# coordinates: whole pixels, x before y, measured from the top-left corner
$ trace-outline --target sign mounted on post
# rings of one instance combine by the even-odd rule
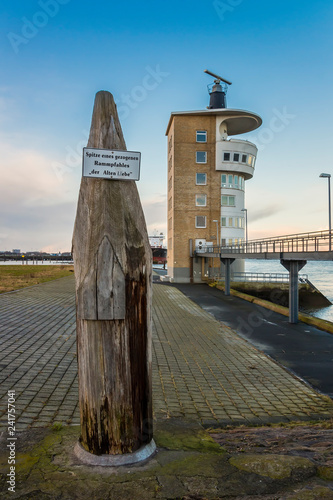
[[[83,148],[83,177],[101,178],[115,180],[140,180],[140,171],[141,153],[137,152],[89,148]]]

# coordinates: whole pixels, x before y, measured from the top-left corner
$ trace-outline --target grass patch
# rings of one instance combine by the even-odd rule
[[[56,431],[57,432],[62,430],[63,428],[63,424],[60,422],[55,422],[52,427],[53,431]]]
[[[73,265],[29,265],[19,264],[17,265],[6,265],[0,266],[0,293],[10,292],[18,289],[39,284],[45,282],[68,276],[73,275],[74,269]]]

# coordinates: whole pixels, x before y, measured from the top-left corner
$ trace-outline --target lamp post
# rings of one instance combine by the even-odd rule
[[[218,225],[219,221],[218,220],[214,220],[212,221],[216,223],[216,225],[217,239],[217,243],[218,247],[220,246],[219,237]]]
[[[247,210],[248,209],[244,208],[240,210],[244,212],[245,212],[245,220],[246,236],[246,245],[248,242],[248,225]]]
[[[219,232],[218,228],[219,222],[218,220],[214,220],[212,221],[216,223],[217,242],[218,248],[218,252],[220,252],[220,245],[219,236]],[[221,274],[221,268],[222,264],[220,261],[220,276]],[[218,274],[217,277],[219,276]],[[222,230],[221,231],[222,233]]]
[[[331,193],[330,184],[331,174],[325,173],[321,173],[319,177],[322,178],[327,178],[328,180],[328,201],[329,219],[329,251],[331,251]]]

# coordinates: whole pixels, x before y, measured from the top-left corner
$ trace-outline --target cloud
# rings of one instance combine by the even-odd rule
[[[76,194],[71,186],[59,183],[51,166],[51,159],[34,149],[21,149],[8,144],[0,144],[1,166],[0,203],[0,210],[2,215],[0,225],[0,250],[9,250],[13,248],[21,248],[25,251],[32,249],[38,250],[46,246],[53,246],[54,251],[70,249],[70,243],[75,214],[75,204]]]
[[[149,199],[143,199],[142,203],[147,225],[149,235],[156,229],[158,233],[162,232],[166,234],[167,207],[167,196],[162,194],[157,194]]]
[[[277,214],[283,211],[284,207],[282,205],[276,204],[270,204],[272,205],[268,205],[261,207],[263,208],[253,210],[249,210],[249,214],[248,215],[250,221],[251,219],[251,223],[257,221],[262,220]]]
[[[0,188],[1,198],[0,204],[19,204],[23,206],[32,205],[49,205],[57,201],[66,199],[66,192],[63,185],[58,182],[50,163],[51,159],[39,152],[31,149],[23,149],[5,144],[0,144],[1,164],[1,184]]]

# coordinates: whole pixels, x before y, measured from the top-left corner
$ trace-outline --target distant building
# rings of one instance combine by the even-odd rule
[[[220,268],[219,259],[205,259],[194,256],[194,251],[206,246],[215,245],[229,246],[243,243],[245,235],[244,197],[245,193],[245,182],[253,177],[257,153],[257,147],[251,142],[231,137],[255,130],[263,122],[257,114],[247,111],[225,108],[226,87],[222,88],[221,77],[217,78],[210,94],[210,106],[207,110],[176,112],[171,113],[166,133],[168,141],[168,275],[171,281],[180,282],[199,282]],[[239,259],[231,266],[234,271],[244,269],[244,262]]]
[[[19,249],[14,249],[13,248],[12,253],[17,254],[21,254],[21,250]]]

